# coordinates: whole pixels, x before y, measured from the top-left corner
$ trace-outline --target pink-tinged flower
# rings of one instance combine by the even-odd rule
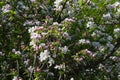
[[[34,28],[39,31],[39,30],[43,30],[45,28],[42,26]]]
[[[32,33],[31,35],[31,39],[40,39],[41,37],[41,35],[36,33]]]
[[[50,19],[50,16],[48,15],[47,14],[46,19]]]
[[[40,49],[39,46],[35,46],[34,49],[34,51],[38,51]]]
[[[25,45],[22,44],[21,47],[22,51],[23,50],[25,49]]]
[[[86,52],[89,56],[94,57],[96,56],[96,54],[87,49],[85,49]]]

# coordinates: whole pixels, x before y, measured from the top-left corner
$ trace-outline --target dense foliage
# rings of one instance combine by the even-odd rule
[[[0,79],[3,80],[120,80],[120,34],[120,4],[119,0],[1,0],[0,3]]]

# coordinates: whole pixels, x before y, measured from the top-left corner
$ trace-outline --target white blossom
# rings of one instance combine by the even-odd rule
[[[89,28],[93,28],[97,26],[96,25],[93,21],[88,21],[86,25],[88,29]]]
[[[54,59],[50,57],[48,62],[50,67],[51,66],[53,66],[51,65],[55,63],[55,61],[53,60]]]
[[[112,18],[110,13],[106,13],[108,14],[103,14],[103,18],[102,16],[103,20],[111,20]]]
[[[89,44],[91,42],[89,40],[85,39],[80,39],[78,43],[81,44]]]
[[[63,35],[66,39],[71,40],[71,36],[66,32],[64,32]]]
[[[53,25],[59,25],[58,22],[53,22]]]
[[[115,28],[114,31],[114,35],[116,38],[120,37],[120,28]]]
[[[11,80],[19,80],[17,76],[13,76],[15,77]]]
[[[17,76],[14,76],[12,80],[22,80],[22,78]]]
[[[2,7],[2,11],[5,13],[10,11],[11,7],[9,4],[6,4],[6,5]]]
[[[43,50],[45,51],[40,53],[40,57],[39,58],[41,62],[42,62],[48,58],[49,57],[51,56],[49,54],[51,53],[47,50]]]
[[[118,6],[120,6],[120,2],[114,2],[116,3],[112,4],[112,7],[115,8]]]
[[[44,43],[40,43],[39,47],[45,47],[47,45]]]
[[[74,80],[73,76],[71,79],[70,77],[70,80]]]
[[[15,54],[19,54],[20,56],[21,52],[19,51],[15,51]]]
[[[58,8],[60,4],[63,0],[57,0],[54,2],[54,6],[57,8]]]
[[[56,0],[54,3],[55,8],[54,9],[54,10],[59,11],[61,10],[63,6],[59,4],[64,0]]]
[[[31,66],[27,69],[32,73],[32,71],[35,69]]]
[[[65,20],[63,21],[68,22],[68,21],[71,22],[75,22],[75,20],[71,18],[65,18]]]
[[[31,2],[35,2],[37,0],[30,0]]]
[[[35,28],[33,27],[31,28],[29,28],[28,31],[29,33],[33,33],[35,30]]]
[[[116,28],[115,30],[114,28],[114,33],[119,33],[120,32],[120,28]]]
[[[30,38],[33,39],[40,39],[41,37],[41,35],[36,33],[31,33],[31,34]]]
[[[12,49],[12,52],[15,53],[16,51],[16,49]]]
[[[65,70],[65,64],[59,64],[61,65],[57,65],[53,68],[58,69],[60,70],[61,69]]]
[[[4,53],[0,51],[0,56],[4,56]]]
[[[67,46],[63,46],[65,47],[62,47],[61,51],[62,49],[62,53],[66,53],[68,51],[68,47]]]

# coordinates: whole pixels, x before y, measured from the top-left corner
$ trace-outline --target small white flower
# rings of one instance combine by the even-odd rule
[[[53,25],[59,25],[59,23],[57,22],[53,22]]]
[[[15,51],[15,54],[19,54],[20,56],[21,52],[19,51]]]
[[[19,80],[17,76],[13,76],[15,77],[11,80]]]
[[[93,21],[88,21],[86,25],[88,29],[89,28],[93,28],[97,26],[96,25]]]
[[[71,22],[75,22],[75,20],[71,18],[65,18],[65,20],[63,21],[68,22],[68,21]]]
[[[11,7],[9,4],[6,4],[6,5],[2,7],[2,11],[5,13],[10,11]]]
[[[50,67],[51,66],[53,66],[51,65],[55,63],[55,61],[53,60],[54,59],[50,57],[48,62]]]
[[[116,28],[115,30],[114,28],[114,35],[116,38],[120,37],[120,28]]]
[[[80,39],[78,43],[79,44],[89,44],[91,42],[88,40],[84,39]]]
[[[32,73],[32,71],[35,69],[31,66],[27,69]]]
[[[74,80],[73,76],[71,79],[70,77],[70,80]]]
[[[116,3],[112,4],[112,7],[115,8],[118,6],[120,6],[120,2],[114,2]]]
[[[33,39],[40,39],[41,37],[41,35],[36,33],[32,33],[30,38]]]
[[[120,32],[120,28],[116,28],[115,30],[114,28],[114,33],[119,33]]]
[[[49,33],[42,32],[42,34],[41,32],[42,36],[44,36],[48,34]]]
[[[30,0],[31,2],[35,2],[37,0]]]
[[[28,65],[29,61],[29,59],[28,59],[23,62],[25,63],[23,64]]]
[[[103,14],[103,18],[102,16],[103,20],[111,20],[112,18],[110,13],[106,13],[108,14]]]
[[[58,69],[60,70],[61,69],[65,70],[65,64],[59,64],[61,65],[57,65],[53,68]]]
[[[35,30],[35,28],[33,27],[31,28],[29,28],[28,31],[29,33],[33,33]]]
[[[63,6],[59,4],[64,0],[56,0],[54,3],[55,8],[54,9],[54,10],[59,11],[61,10]]]
[[[70,35],[66,32],[64,32],[63,35],[66,39],[71,40],[71,36],[68,36]]]
[[[2,51],[1,53],[0,51],[0,56],[3,55]]]
[[[12,52],[15,53],[17,51],[14,49],[12,49]]]
[[[29,45],[32,46],[36,46],[36,42],[32,40]]]
[[[58,8],[60,4],[63,0],[56,0],[54,3],[56,8]]]
[[[62,53],[66,53],[68,51],[68,47],[66,46],[65,46],[61,49],[62,51]]]
[[[51,53],[47,50],[43,50],[45,51],[40,53],[40,58],[39,58],[41,62],[42,62],[48,58],[49,57],[51,56],[49,54]]]

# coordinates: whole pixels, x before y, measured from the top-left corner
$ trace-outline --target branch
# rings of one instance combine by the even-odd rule
[[[64,9],[67,2],[68,1],[70,0],[66,0],[64,4],[63,5],[62,9],[61,9],[60,13],[59,13],[57,18],[56,21],[60,20],[62,12]]]

